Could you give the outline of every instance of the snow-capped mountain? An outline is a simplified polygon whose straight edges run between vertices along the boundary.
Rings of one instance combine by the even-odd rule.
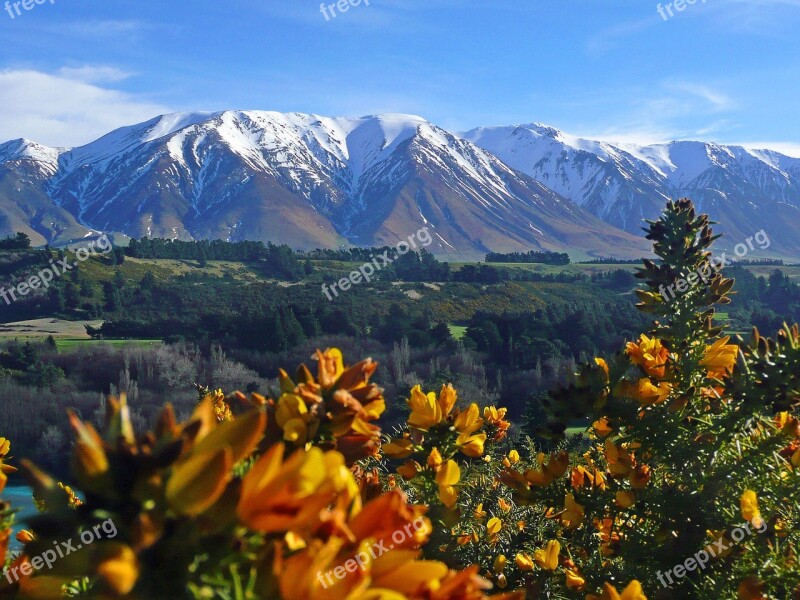
[[[719,230],[727,234],[721,244],[734,245],[764,228],[775,242],[773,253],[800,256],[800,160],[769,150],[750,150],[742,147],[687,141],[647,146],[613,144],[576,137],[540,124],[518,126],[478,128],[465,133],[463,137],[494,154],[511,167],[532,177],[557,193],[573,201],[607,222],[630,232],[640,232],[643,219],[653,219],[662,211],[666,199],[691,197],[702,212],[708,212],[719,224]]]
[[[146,235],[186,239],[213,238],[236,240],[251,239],[285,243],[298,248],[335,247],[348,242],[363,245],[394,245],[427,225],[435,241],[429,250],[449,257],[476,258],[488,251],[541,249],[580,251],[594,255],[641,256],[648,247],[641,239],[610,226],[528,176],[514,170],[487,151],[428,122],[410,115],[381,115],[354,119],[256,111],[164,115],[144,123],[120,129],[77,149],[50,149],[23,141],[0,145],[0,195],[6,180],[19,185],[0,198],[0,234],[22,229],[20,214],[7,214],[18,199],[34,192],[51,200],[48,210],[64,213],[60,230],[41,228],[40,207],[31,207],[28,231],[54,243],[83,235],[90,229],[124,233],[135,238]]]

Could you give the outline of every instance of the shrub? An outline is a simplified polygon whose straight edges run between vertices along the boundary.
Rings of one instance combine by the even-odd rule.
[[[581,366],[569,387],[555,391],[544,403],[550,421],[538,434],[551,440],[545,448],[511,434],[505,409],[463,400],[447,382],[435,393],[411,387],[405,421],[389,433],[379,428],[387,406],[383,390],[371,381],[378,367],[370,358],[346,368],[340,350],[316,351],[316,375],[303,364],[292,374],[279,371],[277,399],[202,389],[200,402],[185,423],[178,423],[170,404],[164,408],[153,432],[136,434],[125,396],[109,399],[103,433],[71,413],[69,420],[75,436],[71,468],[83,501],[27,460],[21,462],[44,512],[19,538],[25,550],[7,561],[18,566],[78,534],[113,522],[114,539],[101,539],[12,584],[0,578],[0,596],[49,598],[64,592],[110,598],[250,598],[378,600],[478,600],[492,586],[509,591],[500,598],[560,598],[590,600],[700,599],[779,600],[800,598],[800,499],[796,493],[800,482],[800,328],[784,326],[773,340],[754,330],[749,343],[729,338],[714,323],[715,306],[727,303],[734,283],[712,268],[709,249],[715,239],[707,218],[685,200],[673,203],[649,229],[657,260],[644,260],[638,309],[657,318],[651,330],[628,343],[619,354]],[[0,508],[0,561],[5,560],[12,516]],[[591,424],[582,436],[566,438],[566,422],[580,418]],[[394,376],[405,381],[408,349],[397,348]],[[0,493],[6,481],[8,442],[0,438]],[[684,278],[694,283],[668,299],[669,286]],[[431,372],[444,371],[431,360]]]

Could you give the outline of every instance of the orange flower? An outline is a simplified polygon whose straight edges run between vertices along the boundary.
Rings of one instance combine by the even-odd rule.
[[[495,574],[503,573],[507,565],[507,559],[505,555],[499,554],[495,559],[493,563],[493,570]]]
[[[601,438],[606,437],[614,431],[610,426],[610,422],[607,417],[603,417],[593,423],[592,428],[594,434]]]
[[[406,458],[413,453],[413,442],[407,438],[400,438],[382,446],[381,451],[388,457],[392,459],[401,459]]]
[[[435,471],[438,471],[441,467],[443,463],[443,458],[438,448],[433,448],[430,453],[427,460],[427,465]]]
[[[647,375],[659,379],[663,379],[665,375],[665,368],[668,358],[668,352],[660,340],[642,334],[638,343],[630,342],[626,345],[626,350],[632,362],[640,366]]]
[[[784,435],[790,438],[795,438],[800,437],[800,420],[799,420],[788,412],[782,412],[775,416],[775,425],[782,433]]]
[[[609,518],[601,520],[596,519],[594,523],[596,528],[598,529],[598,536],[601,541],[600,548],[602,556],[610,556],[614,554],[614,547],[620,542],[620,536],[617,529],[614,526],[614,520]]]
[[[411,480],[417,476],[422,470],[422,466],[417,462],[412,460],[408,460],[404,464],[397,468],[397,472],[406,480]]]
[[[28,544],[34,541],[36,538],[35,534],[28,530],[20,530],[15,537],[17,541],[23,544]]]
[[[628,452],[624,449],[614,444],[610,439],[606,439],[604,446],[604,453],[609,466],[609,471],[613,477],[627,477],[631,475],[633,471],[634,463],[633,455]]]
[[[459,411],[454,420],[453,427],[458,431],[461,436],[467,436],[472,434],[482,427],[484,424],[484,420],[480,418],[479,407],[473,402],[467,409],[466,411]]]
[[[485,423],[495,430],[493,437],[494,441],[499,441],[505,438],[511,425],[510,423],[504,419],[507,412],[507,408],[497,408],[493,406],[489,407],[484,407],[483,416]]]
[[[635,398],[641,405],[646,406],[660,404],[666,400],[671,392],[671,385],[667,382],[661,382],[657,385],[653,384],[649,378],[641,378],[636,382],[632,382],[625,380],[620,381],[615,390],[615,394],[622,397]]]
[[[578,490],[584,487],[595,488],[604,490],[606,486],[605,482],[605,478],[599,470],[595,469],[594,472],[591,471],[582,466],[579,466],[572,470],[571,479],[571,484],[574,490]]]
[[[278,425],[284,432],[283,440],[293,442],[299,445],[303,444],[307,441],[308,433],[308,423],[310,422],[311,416],[304,401],[299,395],[293,394],[284,394],[279,398],[275,414],[275,419]]]
[[[528,469],[524,474],[525,479],[533,485],[540,487],[546,487],[550,485],[557,479],[563,476],[569,467],[569,455],[565,450],[555,455],[551,456],[545,465],[545,455],[541,452],[537,457],[537,461],[539,465],[539,469]]]
[[[320,517],[321,511],[332,503],[339,493],[342,501],[354,498],[358,492],[357,486],[340,453],[333,451],[325,453],[313,446],[309,451],[299,450],[283,462],[284,444],[277,444],[259,459],[242,479],[242,489],[237,511],[240,521],[251,529],[267,533],[288,531],[313,526]]]
[[[395,550],[415,550],[427,542],[432,530],[430,520],[424,517],[427,507],[408,504],[405,494],[399,490],[395,490],[386,493],[368,502],[358,514],[351,519],[348,526],[353,536],[359,540],[371,539],[379,543],[385,541],[386,548],[391,544]],[[406,534],[401,542],[392,539],[392,535],[401,530]]]

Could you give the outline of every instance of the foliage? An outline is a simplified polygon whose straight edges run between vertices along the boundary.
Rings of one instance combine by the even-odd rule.
[[[225,394],[200,386],[201,400],[188,420],[179,424],[170,405],[165,407],[153,432],[136,434],[125,395],[109,399],[104,432],[73,414],[72,470],[83,504],[31,462],[21,463],[45,509],[22,539],[26,558],[109,517],[119,527],[119,538],[101,541],[12,586],[0,582],[0,594],[19,598],[62,587],[98,597],[253,598],[379,600],[471,600],[485,597],[489,582],[512,597],[606,600],[687,599],[787,600],[800,597],[800,418],[800,327],[783,326],[773,340],[754,330],[749,343],[724,335],[715,318],[717,306],[729,304],[734,281],[711,269],[709,248],[715,239],[707,215],[697,215],[691,201],[672,202],[648,231],[657,259],[644,261],[638,310],[656,319],[648,332],[632,336],[620,353],[579,366],[570,384],[553,392],[544,404],[550,420],[538,431],[542,444],[514,433],[505,409],[491,402],[463,401],[444,375],[437,393],[409,384],[404,422],[393,429],[381,429],[388,411],[385,391],[371,380],[380,370],[371,358],[346,368],[341,350],[316,351],[316,374],[302,364],[292,375],[280,370],[276,396]],[[466,337],[496,349],[519,323],[509,314],[507,323],[487,317],[475,321]],[[710,274],[670,300],[662,294],[664,288],[699,271]],[[400,344],[389,367],[401,378],[410,350]],[[565,439],[566,426],[579,418],[590,424],[583,435]],[[570,334],[554,328],[538,339]],[[535,410],[529,410],[525,428],[535,426]]]
[[[433,531],[424,506],[410,504],[400,490],[380,491],[374,473],[352,468],[357,460],[377,455],[379,429],[371,424],[384,410],[381,389],[368,381],[376,365],[367,360],[345,370],[339,351],[319,352],[317,376],[301,365],[295,381],[281,374],[282,396],[275,402],[257,394],[228,398],[215,392],[205,395],[188,421],[179,425],[170,406],[166,406],[153,433],[135,434],[125,397],[111,398],[103,434],[71,413],[70,421],[76,437],[72,460],[74,477],[85,499],[77,503],[73,493],[27,461],[21,463],[45,512],[31,521],[31,532],[19,537],[25,550],[12,561],[21,565],[59,542],[111,519],[119,533],[112,539],[100,539],[57,560],[50,569],[11,583],[0,582],[0,593],[12,597],[43,597],[60,589],[109,598],[319,598],[480,600],[489,584],[472,569],[453,571],[440,561],[421,560],[420,549]],[[246,411],[234,417],[229,402],[249,405]],[[391,552],[369,552],[393,542]]]
[[[11,250],[24,250],[30,248],[31,244],[30,238],[25,233],[19,232],[14,236],[10,236],[0,240],[0,251]]]
[[[486,263],[536,263],[556,265],[567,265],[571,263],[569,254],[544,251],[532,251],[534,250],[525,253],[517,252],[505,254],[499,253],[488,253],[486,256]]]

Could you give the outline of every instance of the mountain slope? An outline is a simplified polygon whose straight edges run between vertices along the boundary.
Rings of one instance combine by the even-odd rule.
[[[46,191],[47,182],[58,172],[58,159],[60,150],[48,148],[26,140],[14,140],[0,145],[0,237],[6,237],[18,232],[25,232],[36,246],[50,242],[64,243],[85,237],[91,231],[80,225],[71,213],[55,204]]]
[[[531,124],[522,126],[479,128],[465,133],[463,137],[491,152],[510,166],[526,174],[608,222],[629,232],[639,232],[643,218],[652,219],[658,215],[667,199],[686,196],[692,198],[701,211],[711,213],[727,237],[721,244],[735,245],[763,228],[776,242],[770,252],[795,257],[800,255],[800,160],[767,150],[761,151],[701,142],[676,142],[650,146],[620,145],[574,137],[544,125]]]
[[[598,255],[640,256],[648,250],[644,241],[609,226],[523,174],[517,173],[489,153],[415,116],[385,115],[351,119],[257,111],[228,111],[224,112],[168,115],[115,131],[86,146],[66,151],[41,151],[39,188],[52,200],[53,210],[66,211],[87,227],[139,237],[253,239],[283,243],[299,248],[335,247],[348,242],[364,245],[396,244],[427,225],[436,241],[429,250],[452,258],[475,259],[489,250],[506,251],[538,248]]]

